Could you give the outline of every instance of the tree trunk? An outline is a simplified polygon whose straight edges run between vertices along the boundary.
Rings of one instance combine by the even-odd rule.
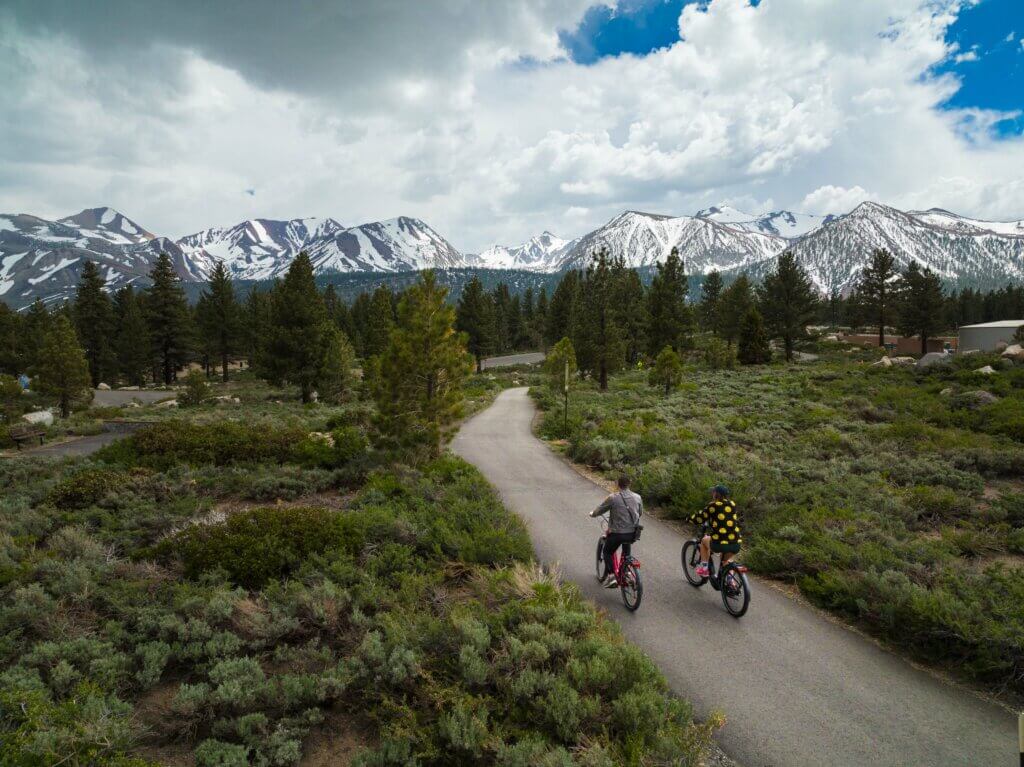
[[[793,340],[789,337],[784,337],[784,345],[786,358],[787,362],[792,362],[793,356]]]
[[[921,333],[921,355],[924,356],[927,352],[927,345],[928,337],[925,333]]]
[[[608,376],[606,362],[602,360],[599,366],[599,387],[601,391],[606,391],[608,387]]]
[[[478,354],[476,357],[476,371],[478,374],[482,373],[483,368],[482,365],[482,359],[483,361],[482,355]]]
[[[224,383],[228,382],[228,358],[227,354],[222,354],[222,377]]]
[[[67,419],[70,414],[70,407],[69,398],[66,393],[62,393],[60,397],[60,403],[61,419]]]
[[[307,404],[311,402],[312,386],[306,382],[301,385],[301,401],[303,404]]]
[[[665,396],[668,396],[670,393],[671,384],[667,381],[665,384]]]
[[[884,335],[884,302],[880,303],[879,314],[878,321],[879,319],[879,347],[883,347],[885,342]]]

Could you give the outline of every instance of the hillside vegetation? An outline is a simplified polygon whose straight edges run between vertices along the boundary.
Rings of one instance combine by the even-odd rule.
[[[671,696],[660,673],[576,592],[533,564],[526,531],[473,468],[449,456],[405,467],[369,446],[365,402],[333,407],[273,403],[279,393],[253,382],[229,385],[243,403],[232,410],[207,404],[172,415],[146,410],[156,423],[90,458],[61,461],[26,458],[0,463],[0,763],[7,765],[290,765],[315,763],[374,765],[615,765],[698,764],[711,730],[691,723],[689,706]],[[469,384],[470,394],[500,387],[493,376]]]
[[[706,501],[708,487],[721,481],[730,487],[742,513],[746,562],[756,573],[794,583],[810,600],[859,624],[915,656],[956,670],[997,690],[1024,693],[1024,368],[1003,369],[999,360],[971,354],[922,375],[913,369],[872,367],[864,362],[871,354],[826,349],[821,362],[712,370],[694,360],[685,368],[682,385],[668,396],[648,383],[646,371],[613,376],[607,393],[586,382],[573,394],[568,433],[564,430],[560,393],[546,389],[533,389],[546,413],[539,429],[544,437],[566,439],[570,458],[608,472],[626,471],[635,477],[637,490],[671,517],[684,519]],[[973,372],[988,363],[1001,368],[993,375]]]

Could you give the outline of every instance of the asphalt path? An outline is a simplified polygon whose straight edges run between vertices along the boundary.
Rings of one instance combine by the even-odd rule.
[[[504,356],[487,358],[483,360],[483,368],[485,369],[526,364],[535,364],[543,361],[545,355],[540,352],[531,352]]]
[[[530,432],[535,409],[524,387],[502,391],[493,405],[464,424],[451,449],[478,467],[499,492],[505,504],[526,521],[537,555],[545,563],[559,562],[563,577],[578,583],[584,593],[618,620],[626,635],[657,663],[675,691],[692,702],[699,717],[716,709],[724,711],[728,721],[718,739],[726,753],[745,767],[813,767],[846,765],[1007,767],[1018,764],[1017,719],[1005,709],[917,668],[865,638],[755,579],[749,613],[737,621],[725,612],[718,593],[707,586],[696,590],[683,580],[679,555],[685,536],[653,517],[646,520],[642,539],[633,549],[641,561],[646,593],[638,613],[626,613],[618,592],[600,588],[594,577],[594,557],[600,526],[586,516],[607,494],[568,466]]]
[[[144,404],[149,404],[164,400],[173,399],[177,396],[177,392],[164,390],[103,390],[95,389],[93,397],[92,406],[122,406],[136,400]]]

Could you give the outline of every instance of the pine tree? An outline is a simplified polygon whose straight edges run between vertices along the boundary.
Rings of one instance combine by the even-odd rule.
[[[325,337],[323,355],[320,365],[318,389],[324,401],[336,404],[342,402],[351,390],[353,381],[352,370],[355,364],[355,353],[345,333],[330,321],[324,332]]]
[[[618,279],[624,268],[621,258],[613,259],[605,249],[594,253],[593,259],[580,281],[578,302],[573,319],[572,339],[580,369],[596,378],[602,391],[607,390],[609,375],[622,367],[625,360],[625,339],[619,320],[619,308],[614,301],[619,289]]]
[[[863,269],[857,284],[857,293],[859,301],[865,312],[878,326],[879,347],[885,344],[885,326],[891,324],[894,311],[894,283],[899,276],[896,270],[894,257],[886,249],[878,249],[873,252],[870,265]]]
[[[52,327],[48,330],[37,363],[37,388],[43,393],[57,398],[62,418],[68,418],[73,406],[80,403],[88,403],[91,398],[91,381],[88,362],[71,323],[65,315],[59,314],[53,318]]]
[[[738,359],[743,364],[768,364],[771,359],[771,351],[769,339],[764,326],[763,317],[756,307],[752,306],[744,316],[741,324],[738,345]]]
[[[151,369],[152,355],[148,329],[139,299],[130,284],[118,291],[115,297],[115,312],[117,327],[115,342],[115,349],[121,376],[131,385],[144,386],[147,372]]]
[[[546,288],[542,288],[537,299],[534,315],[534,322],[532,330],[532,336],[534,348],[544,350],[547,345],[545,333],[549,308],[548,296]]]
[[[723,281],[721,275],[716,269],[707,274],[702,285],[699,312],[701,324],[704,330],[710,331],[718,335],[720,331],[718,312],[719,301],[723,290]]]
[[[153,285],[148,291],[146,302],[147,318],[150,338],[163,381],[167,386],[176,379],[177,371],[187,361],[193,338],[190,313],[184,292],[169,255],[161,253],[150,274]]]
[[[366,351],[366,340],[368,325],[371,299],[369,293],[363,292],[357,296],[352,305],[349,313],[351,329],[350,339],[358,356],[365,358],[370,356]]]
[[[25,372],[31,375],[35,375],[42,348],[52,324],[53,318],[40,298],[36,298],[26,312],[22,324],[22,333],[19,342],[19,357]]]
[[[743,318],[754,303],[754,294],[749,279],[746,274],[742,273],[726,288],[722,291],[717,304],[716,314],[719,334],[726,342],[729,347],[733,346],[739,338],[741,325]]]
[[[444,301],[448,290],[438,285],[434,271],[423,272],[418,283],[406,291],[399,304],[397,323],[382,354],[372,379],[372,388],[378,411],[377,424],[384,444],[413,448],[425,448],[433,455],[440,454],[443,441],[460,414],[464,397],[462,385],[472,369],[472,357],[465,349],[465,337],[455,330],[455,310]]]
[[[490,294],[493,316],[494,340],[493,349],[495,353],[502,354],[512,349],[512,336],[515,321],[513,317],[512,298],[507,285],[503,283],[499,283]]]
[[[456,328],[467,336],[467,348],[476,360],[476,369],[478,373],[483,371],[482,360],[492,351],[494,339],[493,315],[491,297],[485,293],[482,284],[475,275],[463,290],[458,302],[456,312]]]
[[[200,321],[200,328],[205,348],[212,357],[220,362],[223,381],[228,381],[228,366],[230,357],[236,353],[240,347],[240,308],[236,299],[232,280],[230,274],[222,261],[218,261],[210,276],[208,290],[201,294],[205,304]]]
[[[388,344],[390,333],[395,324],[393,296],[389,288],[382,285],[373,292],[368,309],[364,346],[364,356],[368,357],[380,354]]]
[[[94,388],[101,382],[116,375],[117,363],[113,348],[115,330],[113,308],[105,287],[105,282],[93,260],[84,260],[73,306],[74,325],[88,362],[91,380]]]
[[[649,374],[649,384],[653,386],[662,387],[666,396],[670,394],[672,389],[678,386],[682,382],[683,368],[680,356],[667,344],[656,357],[654,365]]]
[[[779,257],[774,271],[766,276],[759,292],[761,311],[770,334],[782,339],[787,361],[792,361],[795,341],[806,333],[806,327],[816,316],[819,299],[805,270],[797,263],[794,255],[787,251]]]
[[[299,386],[303,403],[310,402],[320,376],[327,330],[330,326],[321,296],[315,284],[312,263],[304,250],[293,260],[284,278],[271,292],[269,335],[265,354],[261,360],[261,367],[272,381],[288,382]]]
[[[16,376],[22,372],[23,368],[19,346],[19,339],[24,331],[22,318],[5,303],[0,302],[0,373]]]
[[[580,273],[576,270],[572,270],[565,273],[559,282],[554,292],[546,313],[545,334],[545,339],[548,345],[554,345],[562,338],[571,334],[579,291]]]
[[[243,338],[244,350],[248,357],[249,366],[262,375],[268,374],[263,363],[265,357],[264,351],[270,328],[270,295],[253,287],[249,293],[242,311],[243,321]]]
[[[630,364],[636,364],[645,349],[646,332],[650,323],[648,313],[648,305],[643,286],[636,270],[625,268],[623,263],[615,272],[617,288],[613,300],[613,305],[617,318],[617,323],[622,330],[625,359]]]
[[[898,317],[897,328],[901,334],[906,336],[919,335],[921,342],[921,355],[927,354],[927,341],[943,329],[944,323],[943,311],[945,303],[945,298],[941,282],[938,276],[927,268],[922,271],[915,261],[911,261],[901,276],[898,291]]]
[[[664,262],[658,265],[647,295],[648,307],[648,321],[647,336],[648,352],[652,357],[667,346],[678,353],[689,345],[692,331],[692,312],[686,302],[688,282],[677,248],[673,247],[669,255]]]

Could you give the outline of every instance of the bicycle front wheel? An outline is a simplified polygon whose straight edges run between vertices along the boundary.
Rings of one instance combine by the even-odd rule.
[[[623,601],[626,608],[632,612],[636,611],[639,607],[643,596],[643,584],[639,569],[631,561],[625,561],[620,568],[619,583]]]
[[[746,574],[733,564],[729,563],[723,569],[720,575],[722,600],[725,608],[729,614],[736,618],[743,616],[749,607],[750,597],[750,587]]]
[[[596,574],[598,582],[603,582],[607,574],[607,570],[604,558],[605,540],[602,536],[597,543],[596,558]]]
[[[698,576],[696,570],[700,560],[700,554],[698,542],[694,540],[689,540],[683,546],[681,552],[681,562],[683,571],[687,581],[694,587],[699,587],[703,585],[707,582],[707,578]]]

